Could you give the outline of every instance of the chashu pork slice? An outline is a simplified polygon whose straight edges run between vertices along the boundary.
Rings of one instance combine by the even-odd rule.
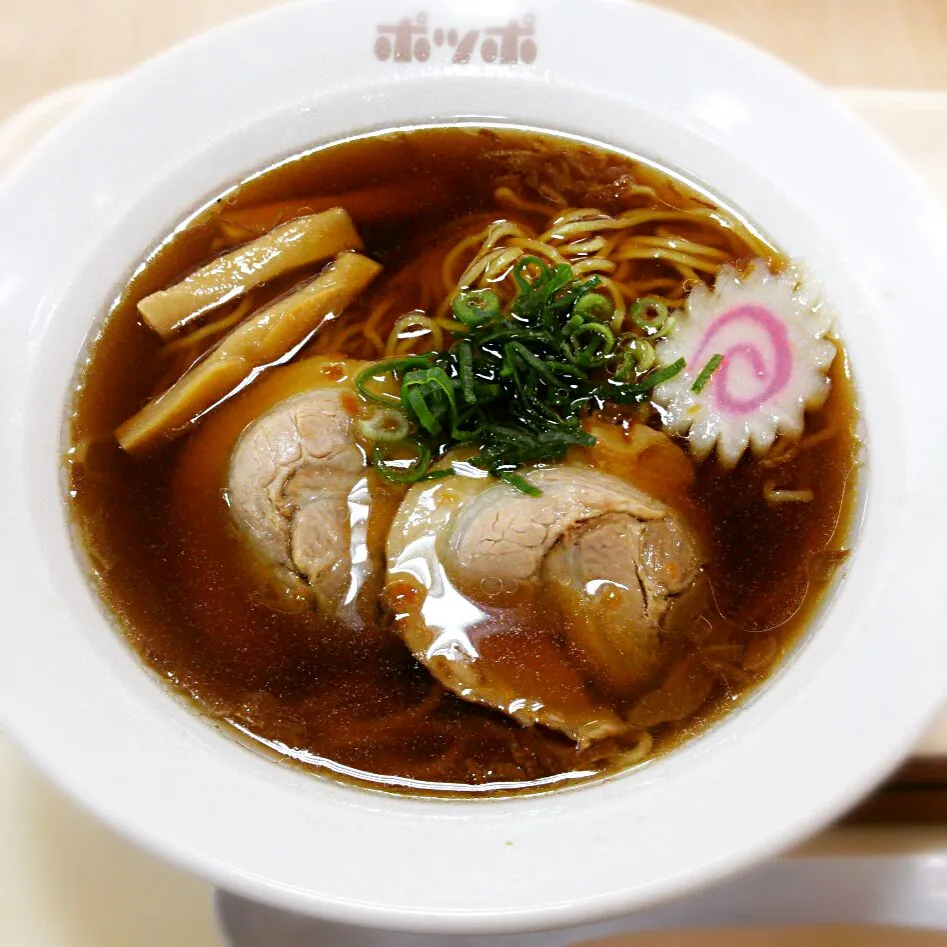
[[[667,660],[663,628],[674,605],[693,585],[701,563],[696,541],[681,519],[662,503],[616,477],[585,466],[568,465],[530,470],[523,477],[543,493],[534,498],[461,462],[459,476],[416,485],[405,496],[389,534],[387,588],[397,630],[414,654],[443,684],[463,698],[501,710],[525,725],[541,724],[559,730],[580,744],[624,733],[629,727],[602,692],[612,691],[629,696],[650,684]],[[539,637],[522,629],[522,605],[558,619],[556,631]]]
[[[354,437],[352,416],[346,409],[346,391],[338,388],[322,388],[301,393],[278,404],[247,427],[233,450],[229,476],[229,499],[233,517],[256,552],[288,587],[304,590],[321,610],[337,615],[351,605],[356,588],[353,559],[361,537],[353,534],[364,524],[367,495],[365,458]]]

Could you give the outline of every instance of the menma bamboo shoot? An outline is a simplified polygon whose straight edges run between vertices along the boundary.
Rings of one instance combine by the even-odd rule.
[[[129,452],[142,453],[181,433],[204,413],[249,379],[255,371],[284,357],[328,320],[336,317],[360,295],[381,270],[379,264],[357,253],[339,254],[333,264],[304,286],[255,313],[231,331],[209,354],[190,369],[165,392],[145,405],[139,412],[116,429],[116,437],[123,448]]]
[[[295,218],[203,266],[176,285],[147,296],[138,303],[138,308],[146,324],[167,339],[187,323],[214,308],[238,297],[259,285],[296,269],[331,258],[343,250],[361,249],[362,243],[348,212],[340,207],[334,207],[321,213]]]

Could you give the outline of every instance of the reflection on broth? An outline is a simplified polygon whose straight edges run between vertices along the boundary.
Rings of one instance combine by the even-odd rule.
[[[291,158],[231,189],[176,230],[138,270],[93,342],[76,391],[67,459],[70,508],[100,594],[142,659],[199,710],[248,742],[291,760],[367,784],[418,791],[497,792],[564,785],[648,760],[696,734],[766,679],[809,624],[846,551],[856,467],[855,400],[844,351],[824,308],[777,250],[726,209],[658,168],[607,150],[532,132],[455,127],[385,133]]]

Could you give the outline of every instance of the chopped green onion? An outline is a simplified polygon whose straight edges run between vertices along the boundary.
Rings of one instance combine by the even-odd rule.
[[[392,459],[381,445],[376,445],[373,451],[373,464],[380,474],[388,480],[399,483],[415,483],[427,474],[431,459],[431,453],[428,447],[419,439],[415,437],[409,437],[395,445],[390,445],[386,451],[391,451],[399,447],[412,447],[415,451],[415,458],[406,460]]]
[[[599,285],[601,281],[600,276],[594,275],[583,282],[573,280],[571,284],[555,294],[554,298],[547,299],[546,309],[549,320],[553,322],[563,314],[573,308],[577,300]]]
[[[528,482],[526,479],[512,471],[494,471],[494,476],[514,487],[521,492],[532,497],[537,497],[542,495],[542,491],[538,488]]]
[[[477,402],[473,364],[473,349],[471,343],[465,340],[458,343],[457,348],[458,373],[463,399],[469,405],[475,405]]]
[[[552,359],[543,359],[537,356],[520,342],[514,342],[509,345],[509,350],[516,353],[538,376],[552,386],[556,386],[560,383],[557,375],[576,375],[574,366],[564,364]]]
[[[559,341],[556,336],[542,330],[519,327],[492,330],[487,332],[477,340],[479,346],[482,350],[490,346],[496,345],[510,341],[523,341],[535,346],[540,345],[556,347]]]
[[[686,367],[686,360],[682,357],[671,364],[652,372],[643,379],[636,383],[634,387],[642,391],[649,391],[658,385],[674,377],[678,374]]]
[[[401,399],[407,410],[408,416],[419,423],[432,436],[438,436],[447,425],[446,420],[449,415],[451,425],[456,424],[457,414],[454,383],[441,367],[435,366],[421,369],[415,369],[405,374],[402,382]]]
[[[632,356],[635,362],[635,368],[638,373],[643,373],[652,369],[656,361],[656,353],[653,344],[647,340],[642,338],[635,338],[629,344],[626,351]]]
[[[499,385],[490,383],[478,383],[473,387],[477,404],[484,404],[494,400],[500,397],[502,390]]]
[[[700,393],[709,381],[713,374],[720,366],[724,360],[724,355],[717,353],[710,358],[698,375],[691,387],[691,391],[695,393]]]
[[[441,425],[433,413],[428,407],[422,392],[416,389],[403,390],[402,400],[409,412],[424,429],[431,435],[436,435],[440,433]]]
[[[416,482],[435,480],[442,479],[452,476],[456,473],[453,467],[448,468],[428,471],[419,477]]]
[[[518,297],[527,297],[532,293],[534,286],[534,282],[526,278],[526,272],[529,267],[534,267],[539,268],[540,272],[549,271],[546,265],[538,256],[523,256],[514,265],[512,269],[512,276],[518,287]]]
[[[637,376],[652,369],[656,360],[655,347],[646,339],[628,334],[621,338],[620,361],[612,373],[614,378],[623,382],[633,382]]]
[[[389,407],[379,407],[366,417],[357,419],[355,423],[356,430],[362,437],[371,442],[392,443],[404,440],[410,433],[408,420],[402,412]]]
[[[687,366],[684,358],[680,358],[674,363],[652,372],[634,384],[621,384],[607,383],[599,388],[596,394],[604,400],[620,404],[641,402],[646,399],[648,394],[658,385],[674,377]]]
[[[599,293],[589,292],[579,298],[573,308],[573,318],[580,316],[584,319],[606,322],[613,316],[615,308],[611,299]]]
[[[429,470],[432,458],[464,444],[476,451],[470,462],[528,494],[540,492],[515,471],[523,465],[560,461],[573,447],[594,445],[596,439],[582,428],[586,413],[607,403],[634,404],[647,401],[653,388],[685,368],[684,359],[657,369],[653,341],[672,329],[675,320],[662,300],[645,297],[632,304],[630,316],[635,328],[618,339],[610,325],[615,307],[607,294],[593,291],[602,284],[599,275],[579,279],[567,263],[553,265],[536,256],[522,256],[511,269],[518,293],[506,306],[492,289],[467,289],[458,293],[451,303],[456,322],[453,345],[444,351],[381,361],[360,371],[354,381],[362,397],[399,413],[400,422],[390,418],[388,442],[376,436],[373,460],[381,475],[404,484],[451,475],[449,470]],[[384,389],[397,383],[398,394],[387,394]],[[377,433],[370,424],[368,438]]]
[[[489,289],[479,289],[477,290],[466,290],[457,294],[452,303],[452,312],[456,319],[469,327],[476,327],[494,319],[500,314],[500,300],[496,293]]]
[[[395,377],[406,368],[421,367],[427,367],[432,364],[433,353],[427,355],[393,358],[375,362],[363,369],[355,376],[354,383],[356,388],[364,399],[386,406],[400,406],[400,399],[398,395],[374,391],[368,387],[367,382],[380,376],[391,375]]]
[[[634,302],[629,311],[629,317],[635,327],[647,333],[648,337],[658,337],[666,335],[673,329],[676,320],[669,312],[666,304],[659,300],[649,297],[642,297]]]
[[[615,339],[614,334],[608,326],[597,322],[587,322],[572,334],[570,340],[574,353],[575,361],[584,367],[589,368],[599,367],[604,364],[615,346]],[[591,336],[590,342],[583,348],[579,340],[585,336]]]
[[[453,426],[450,433],[451,438],[459,444],[464,444],[475,440],[481,436],[482,432],[482,427],[477,416],[472,411],[461,417],[456,425]],[[475,422],[475,426],[471,429],[466,429],[464,426],[472,417]]]
[[[580,315],[573,314],[562,327],[563,334],[570,336],[577,329],[585,323],[585,318]]]

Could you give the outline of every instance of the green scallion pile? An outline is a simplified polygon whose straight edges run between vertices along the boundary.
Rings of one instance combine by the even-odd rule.
[[[449,350],[379,361],[363,369],[355,379],[361,397],[383,407],[363,425],[363,434],[374,443],[372,460],[380,475],[403,484],[452,474],[450,470],[429,470],[433,459],[458,446],[472,446],[476,451],[470,462],[531,495],[539,492],[515,472],[522,464],[560,460],[572,445],[592,446],[596,440],[581,427],[587,412],[606,403],[631,404],[647,401],[651,390],[686,367],[683,359],[655,371],[653,341],[672,329],[675,319],[658,299],[640,298],[628,312],[634,329],[616,336],[610,324],[614,311],[611,299],[597,292],[599,277],[577,278],[568,264],[550,266],[533,255],[518,260],[511,272],[518,291],[505,312],[497,294],[489,289],[462,290],[452,302],[453,315],[463,325]],[[399,394],[389,394],[381,388],[387,376],[396,382]]]

